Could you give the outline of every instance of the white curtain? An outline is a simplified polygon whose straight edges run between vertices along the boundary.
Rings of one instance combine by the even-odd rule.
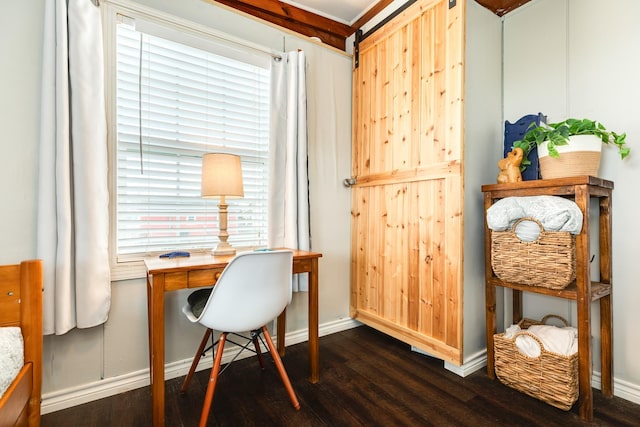
[[[109,216],[107,181],[106,122],[105,116],[103,50],[100,11],[90,0],[46,0],[45,12],[41,128],[38,203],[37,256],[44,261],[44,334],[64,334],[74,327],[86,328],[102,324],[107,320],[110,303],[110,271],[108,245]]]
[[[272,71],[272,95],[269,182],[269,247],[285,247],[303,250],[310,250],[309,186],[308,181],[306,81],[305,77],[306,63],[304,51],[282,53],[280,61],[274,60]],[[306,275],[300,275],[294,279],[294,291],[308,291],[308,279]]]

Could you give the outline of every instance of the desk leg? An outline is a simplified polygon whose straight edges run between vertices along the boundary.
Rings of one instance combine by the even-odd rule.
[[[152,365],[152,351],[151,353],[152,345],[152,325],[152,312],[153,308],[151,294],[152,285],[151,284],[151,277],[147,274],[146,286],[147,296],[147,300],[148,334],[148,350],[150,373],[150,384],[153,384],[153,373],[151,369]]]
[[[277,321],[277,351],[281,357],[285,355],[285,344],[286,322],[286,309],[278,316]]]
[[[163,427],[165,423],[165,416],[164,412],[165,406],[164,362],[164,293],[164,274],[158,274],[153,277],[148,286],[149,323],[150,359],[151,394],[152,398],[152,421],[154,427]]]
[[[316,384],[319,380],[319,325],[318,314],[319,310],[318,305],[318,258],[313,258],[311,264],[311,270],[309,273],[308,318],[309,352],[310,382]]]

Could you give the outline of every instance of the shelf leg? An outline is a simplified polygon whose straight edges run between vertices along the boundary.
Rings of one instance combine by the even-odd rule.
[[[611,305],[612,295],[610,294],[600,299],[600,321],[601,343],[601,392],[606,397],[613,397],[612,374],[613,362],[612,323],[612,309]]]
[[[486,280],[485,293],[486,309],[485,313],[486,317],[486,331],[487,353],[487,374],[490,379],[495,379],[494,360],[494,348],[493,337],[496,332],[497,334],[496,317],[496,288],[487,281]]]

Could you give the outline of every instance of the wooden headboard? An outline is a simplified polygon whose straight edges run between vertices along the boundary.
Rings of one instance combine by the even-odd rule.
[[[0,327],[7,326],[20,326],[24,341],[24,358],[25,366],[0,401],[0,427],[18,425],[40,426],[40,414],[42,374],[43,326],[42,320],[43,294],[43,273],[41,260],[31,260],[12,265],[6,265],[0,266]]]

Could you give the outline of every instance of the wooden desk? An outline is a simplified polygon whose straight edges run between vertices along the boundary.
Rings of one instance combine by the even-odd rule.
[[[166,292],[190,288],[212,286],[233,256],[216,256],[206,255],[193,255],[188,258],[178,258],[170,259],[155,257],[149,257],[144,260],[147,273],[147,294],[150,370],[153,416],[153,426],[164,426],[165,412],[164,356],[165,352],[164,298]],[[318,261],[322,253],[294,250],[293,263],[293,273],[309,273],[308,310],[309,359],[310,381],[315,384],[319,379],[318,302]],[[286,310],[278,317],[277,328],[277,347],[280,354],[284,356],[286,314]]]

